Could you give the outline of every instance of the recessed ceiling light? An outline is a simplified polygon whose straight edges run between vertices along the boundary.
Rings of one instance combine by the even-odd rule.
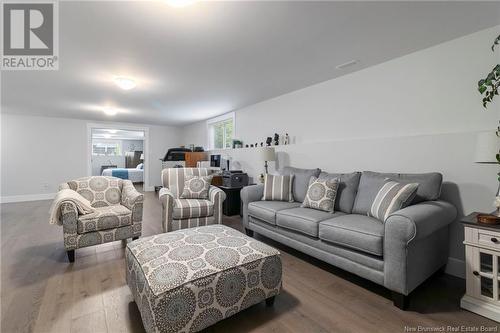
[[[107,139],[111,138],[111,135],[109,134],[103,134],[103,137]]]
[[[114,80],[115,84],[119,87],[124,90],[130,90],[136,87],[136,83],[133,79],[125,77],[115,77]]]
[[[166,0],[167,4],[173,7],[179,8],[188,6],[193,4],[198,0]]]
[[[104,107],[103,110],[104,113],[109,116],[113,116],[117,114],[118,113],[117,109],[110,107]]]
[[[117,132],[118,131],[114,129],[111,129],[107,130],[107,131],[112,134],[116,134]]]

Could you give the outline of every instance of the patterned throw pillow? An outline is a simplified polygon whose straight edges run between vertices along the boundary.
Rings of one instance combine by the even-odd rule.
[[[334,206],[339,182],[339,178],[321,179],[314,176],[310,178],[309,185],[306,195],[301,207],[315,209],[325,211],[330,213],[334,213]]]
[[[372,204],[369,215],[382,221],[384,223],[388,216],[396,211],[401,209],[409,205],[415,196],[419,185],[418,183],[403,184],[392,180],[387,180],[377,194]]]
[[[180,198],[185,199],[207,199],[210,186],[213,176],[199,176],[189,175],[185,177],[184,189],[180,197]]]
[[[292,192],[293,175],[274,175],[266,174],[264,180],[264,192],[262,200],[267,201],[284,201],[293,202],[294,200]]]

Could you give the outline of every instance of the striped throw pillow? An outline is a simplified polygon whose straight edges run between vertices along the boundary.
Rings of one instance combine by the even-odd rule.
[[[416,194],[419,184],[415,183],[404,184],[391,180],[387,180],[384,184],[376,196],[372,204],[369,215],[384,222],[388,216],[396,211],[408,206]]]
[[[267,201],[284,201],[293,202],[294,200],[292,192],[293,175],[274,175],[266,174],[264,180],[264,192],[262,200]]]

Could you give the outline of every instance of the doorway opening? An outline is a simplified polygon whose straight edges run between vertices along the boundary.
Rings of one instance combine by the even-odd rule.
[[[139,191],[145,191],[149,189],[148,150],[148,128],[140,128],[94,124],[89,124],[88,131],[88,174],[91,176],[109,176],[131,180]]]

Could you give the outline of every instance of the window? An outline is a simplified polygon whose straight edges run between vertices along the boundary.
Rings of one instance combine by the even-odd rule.
[[[94,141],[92,145],[92,155],[96,156],[117,156],[121,155],[121,146],[120,142],[110,142]]]
[[[232,148],[232,143],[234,136],[234,113],[230,113],[213,119],[208,121],[207,122],[209,138],[209,149],[223,149]]]

